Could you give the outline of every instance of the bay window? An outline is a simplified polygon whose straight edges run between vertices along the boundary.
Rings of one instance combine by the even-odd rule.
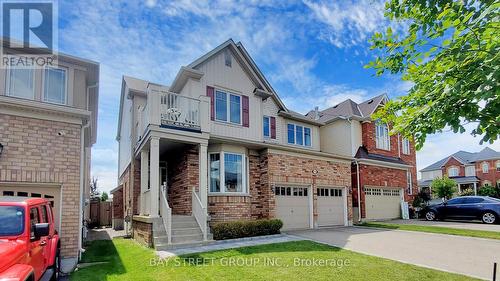
[[[227,93],[216,89],[215,94],[215,118],[217,121],[221,121],[236,124],[241,124],[242,118],[242,109],[241,96]]]
[[[44,92],[43,97],[44,101],[51,103],[66,104],[67,100],[66,95],[67,97],[67,70],[60,68],[46,68],[44,71]]]
[[[247,193],[246,184],[246,159],[244,155],[236,153],[221,152],[219,153],[209,153],[210,181],[210,192],[215,193]]]
[[[10,96],[28,99],[34,99],[34,69],[15,68],[11,68],[7,70],[7,88],[6,86],[7,91],[7,95]]]
[[[376,148],[380,149],[389,150],[390,150],[390,143],[389,130],[387,124],[380,122],[376,122]]]
[[[311,128],[298,125],[291,123],[287,125],[288,135],[288,136],[287,140],[288,144],[292,144],[297,145],[306,146],[310,147],[312,145],[311,138]]]

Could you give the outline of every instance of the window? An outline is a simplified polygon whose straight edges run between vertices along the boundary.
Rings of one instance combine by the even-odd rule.
[[[465,169],[465,176],[475,176],[475,166],[467,166]]]
[[[271,126],[270,117],[268,116],[264,116],[263,119],[263,136],[266,138],[270,138],[271,136]]]
[[[500,160],[496,162],[496,171],[499,172],[500,172]]]
[[[458,197],[460,198],[455,198],[447,201],[448,206],[449,205],[453,205],[462,204],[464,200],[463,197]]]
[[[224,53],[224,57],[225,63],[226,66],[231,67],[232,63],[232,58],[231,53],[229,49],[226,49]]]
[[[220,152],[222,153],[210,153],[210,192],[246,193],[246,167],[245,158],[243,154]]]
[[[342,189],[336,189],[322,188],[318,188],[317,193],[318,196],[323,197],[342,197]]]
[[[215,109],[216,113],[215,116],[217,121],[222,121],[231,123],[236,124],[241,124],[241,120],[242,118],[241,114],[242,110],[241,105],[241,96],[226,93],[216,89],[215,100]]]
[[[67,90],[66,70],[58,68],[46,68],[44,72],[44,101],[52,103],[66,104],[66,88]]]
[[[7,80],[7,95],[15,97],[23,98],[28,99],[34,99],[34,69],[9,69],[7,73],[8,73]]]
[[[288,144],[292,144],[310,147],[312,142],[311,141],[311,129],[307,127],[305,127],[298,125],[293,124],[289,124],[287,125],[288,133]]]
[[[1,220],[0,227],[0,236],[14,236],[22,234],[24,230],[24,222],[25,224],[24,215],[24,208],[17,206],[0,206],[0,216]]]
[[[477,204],[482,202],[485,200],[482,198],[464,198],[462,202],[462,204]]]
[[[455,177],[459,176],[459,169],[456,167],[450,167],[448,170],[448,176],[451,177]]]
[[[487,180],[483,181],[483,186],[492,186],[491,182]]]
[[[412,174],[410,170],[407,170],[407,193],[408,195],[412,195],[413,194],[412,181]]]
[[[377,121],[376,126],[376,148],[387,150],[390,150],[390,145],[389,130],[387,124],[382,123]]]
[[[402,146],[403,154],[410,154],[410,143],[409,139],[405,138],[403,138],[402,142]]]
[[[488,173],[489,169],[489,165],[488,162],[483,162],[482,165],[482,172],[484,173]]]
[[[34,239],[35,235],[34,231],[35,225],[36,224],[40,223],[39,216],[39,211],[37,207],[35,207],[30,209],[30,224],[31,228],[30,229],[30,233],[31,239]]]
[[[308,188],[304,187],[286,187],[278,186],[274,188],[275,195],[280,196],[288,196],[307,197],[308,195]]]
[[[50,222],[48,220],[48,216],[46,206],[41,206],[42,223],[46,223]]]

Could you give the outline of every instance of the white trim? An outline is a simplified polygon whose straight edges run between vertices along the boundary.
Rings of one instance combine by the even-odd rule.
[[[208,167],[207,171],[208,175],[208,196],[215,195],[249,195],[249,177],[246,175],[248,174],[247,163],[249,162],[248,158],[245,154],[233,152],[220,151],[218,152],[208,152]],[[225,154],[229,154],[238,155],[242,156],[242,163],[241,161],[242,167],[242,192],[230,192],[226,191],[225,180],[225,162],[224,158]],[[210,156],[215,154],[219,154],[219,181],[220,191],[216,192],[211,192],[211,163]]]
[[[314,207],[313,192],[314,192],[312,184],[307,187],[309,194],[308,192],[309,201],[308,199],[309,207],[309,228],[312,229],[314,228]]]
[[[263,138],[267,140],[270,139],[271,139],[272,130],[271,129],[271,116],[265,115],[263,115],[262,124],[262,128],[263,128],[262,132],[263,134]],[[267,118],[269,123],[268,128],[268,134],[266,137],[265,132],[264,119],[265,119]]]
[[[403,154],[407,155],[411,154],[411,151],[410,140],[406,138],[403,138],[402,141],[402,150]]]
[[[459,176],[459,172],[460,172],[458,167],[454,166],[450,166],[447,170],[447,175],[450,177],[454,177]],[[456,171],[456,173],[453,173],[452,175],[451,171]]]
[[[391,149],[391,144],[389,132],[389,128],[388,124],[380,122],[376,121],[378,122],[375,122],[375,134],[376,148],[378,149],[390,151]],[[379,130],[383,129],[383,135],[381,140],[379,140]]]

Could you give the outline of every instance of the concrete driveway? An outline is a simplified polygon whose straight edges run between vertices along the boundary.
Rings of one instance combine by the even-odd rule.
[[[336,228],[327,228],[315,230],[292,231],[288,233],[327,244],[370,255],[377,256],[412,264],[461,274],[484,279],[491,280],[493,271],[493,261],[500,262],[500,240],[473,238],[438,234],[393,230],[388,230],[358,227],[340,227]]]
[[[446,227],[453,228],[475,230],[480,230],[500,232],[500,224],[485,224],[479,221],[449,221],[451,220],[443,221],[433,221],[419,220],[413,219],[411,220],[396,220],[384,221],[384,223],[407,224],[434,226]]]

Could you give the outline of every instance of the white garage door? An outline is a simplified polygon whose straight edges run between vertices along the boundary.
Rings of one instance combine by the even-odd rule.
[[[401,188],[365,188],[365,197],[366,215],[366,219],[372,220],[383,219],[392,219],[401,217]]]
[[[318,188],[317,194],[318,214],[318,226],[344,225],[344,204],[343,189],[339,188]]]
[[[309,191],[307,187],[300,187],[278,186],[275,188],[276,218],[283,220],[283,229],[304,229],[310,227],[310,214],[309,195]]]
[[[59,231],[60,211],[60,206],[61,202],[60,197],[60,187],[45,187],[47,186],[38,187],[34,185],[30,186],[0,185],[0,196],[16,196],[23,197],[40,198],[44,198],[51,202],[52,207],[55,220],[56,229]]]

